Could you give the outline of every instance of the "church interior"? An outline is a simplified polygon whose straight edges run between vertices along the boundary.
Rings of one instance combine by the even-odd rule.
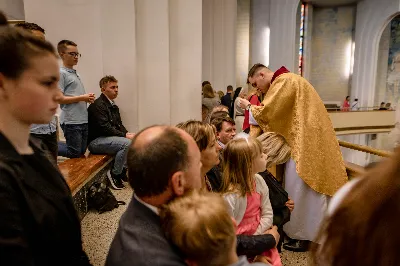
[[[205,121],[207,105],[205,101],[203,81],[208,81],[216,96],[222,90],[222,96],[233,91],[242,92],[258,91],[248,71],[256,64],[261,64],[273,72],[283,67],[310,83],[323,103],[340,147],[340,153],[349,180],[367,174],[370,166],[390,158],[400,142],[400,72],[400,0],[148,0],[0,0],[0,10],[4,12],[11,26],[24,22],[35,23],[45,29],[46,40],[55,46],[62,40],[72,40],[78,45],[80,58],[76,69],[88,94],[102,95],[98,82],[102,76],[113,75],[118,79],[119,95],[116,100],[126,132],[136,132],[153,125],[174,125],[189,120]],[[88,190],[95,180],[104,179],[114,161],[111,155],[90,155],[88,150],[81,158],[57,157],[58,167],[68,183],[81,223],[83,247],[93,265],[117,265],[106,262],[112,240],[117,231],[120,219],[129,205],[122,205],[114,210],[100,214],[88,208]],[[281,264],[270,264],[289,266],[310,265],[311,251],[293,252],[283,248],[280,254]],[[134,194],[132,188],[125,183],[125,189],[112,191],[117,200],[129,203]],[[251,121],[252,117],[259,122],[249,99],[251,104],[236,115]],[[277,165],[267,169],[278,179],[284,177],[287,170]],[[306,108],[316,104],[307,98],[298,96],[292,110],[298,108],[297,102]],[[57,137],[59,142],[66,142],[66,137],[57,122]],[[234,117],[237,134],[245,129]],[[259,99],[259,108],[268,97],[268,92]],[[63,111],[58,107],[57,120]],[[298,169],[300,162],[293,157]],[[316,123],[325,123],[317,118]],[[314,130],[312,125],[305,130]],[[64,63],[58,58],[60,66]],[[320,156],[320,151],[313,151]]]

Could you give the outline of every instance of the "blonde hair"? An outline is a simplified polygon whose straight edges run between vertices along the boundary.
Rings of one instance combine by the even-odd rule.
[[[228,212],[227,205],[224,199],[218,194],[202,191],[194,190],[181,197],[178,197],[167,205],[161,208],[160,213],[161,223],[167,238],[181,250],[186,258],[195,262],[200,266],[207,265],[224,265],[229,254],[234,247],[236,236],[233,222]]]
[[[203,92],[203,97],[206,98],[215,98],[216,95],[215,94],[214,90],[210,84],[207,84],[202,88]]]
[[[210,145],[214,142],[216,141],[216,132],[215,127],[209,124],[200,121],[192,120],[188,120],[190,121],[183,122],[176,125],[176,127],[181,129],[187,132],[188,134],[192,136],[196,143],[200,151],[204,150]]]
[[[222,193],[240,193],[241,196],[246,196],[247,193],[252,193],[254,190],[254,177],[252,171],[253,160],[260,154],[262,153],[262,146],[260,141],[250,137],[246,139],[234,139],[229,142],[224,150],[223,155],[224,166],[223,167]]]
[[[263,154],[266,154],[267,159],[267,163],[266,167],[269,168],[274,165],[277,165],[285,163],[290,159],[291,153],[291,149],[284,138],[284,137],[274,132],[266,132],[256,138],[262,143]]]

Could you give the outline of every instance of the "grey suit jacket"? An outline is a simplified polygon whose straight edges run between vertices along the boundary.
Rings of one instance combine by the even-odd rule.
[[[126,211],[121,218],[119,223],[119,227],[115,236],[112,242],[106,262],[106,266],[149,266],[162,265],[179,266],[186,265],[183,259],[176,248],[166,239],[160,224],[160,219],[156,214],[133,197]]]

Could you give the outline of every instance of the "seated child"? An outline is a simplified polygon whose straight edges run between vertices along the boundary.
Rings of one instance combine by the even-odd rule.
[[[223,171],[222,192],[230,207],[230,213],[238,225],[236,230],[236,234],[258,235],[262,234],[273,226],[273,212],[269,196],[269,190],[264,180],[258,173],[266,170],[266,156],[262,151],[262,146],[259,140],[250,137],[245,139],[235,139],[229,142],[223,153],[223,158],[224,164]],[[267,250],[262,254],[271,258],[271,264],[275,266],[280,266],[282,265],[278,251],[275,247],[275,249]]]
[[[241,266],[250,265],[245,256],[239,258],[236,253],[236,239],[234,222],[228,212],[228,206],[222,197],[217,194],[204,191],[191,191],[182,197],[178,197],[160,210],[160,216],[163,228],[168,239],[181,250],[186,259],[186,263],[190,266],[201,266],[205,265],[222,266]],[[260,257],[258,261],[268,262],[265,257]],[[266,264],[260,263],[253,263],[259,266]]]

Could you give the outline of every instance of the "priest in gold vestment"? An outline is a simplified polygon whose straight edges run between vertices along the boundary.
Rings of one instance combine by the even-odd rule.
[[[291,220],[284,227],[284,231],[292,240],[285,244],[283,248],[294,251],[306,251],[309,242],[315,239],[326,210],[329,199],[348,180],[340,148],[330,118],[322,101],[312,85],[305,79],[298,75],[291,73],[283,67],[274,73],[263,64],[256,64],[249,70],[248,81],[262,93],[266,93],[261,106],[252,106],[246,99],[241,99],[241,106],[250,112],[250,124],[254,125],[249,133],[254,136],[263,132],[274,132],[283,136],[291,149],[291,159],[285,165],[285,189],[297,205],[291,215]]]

